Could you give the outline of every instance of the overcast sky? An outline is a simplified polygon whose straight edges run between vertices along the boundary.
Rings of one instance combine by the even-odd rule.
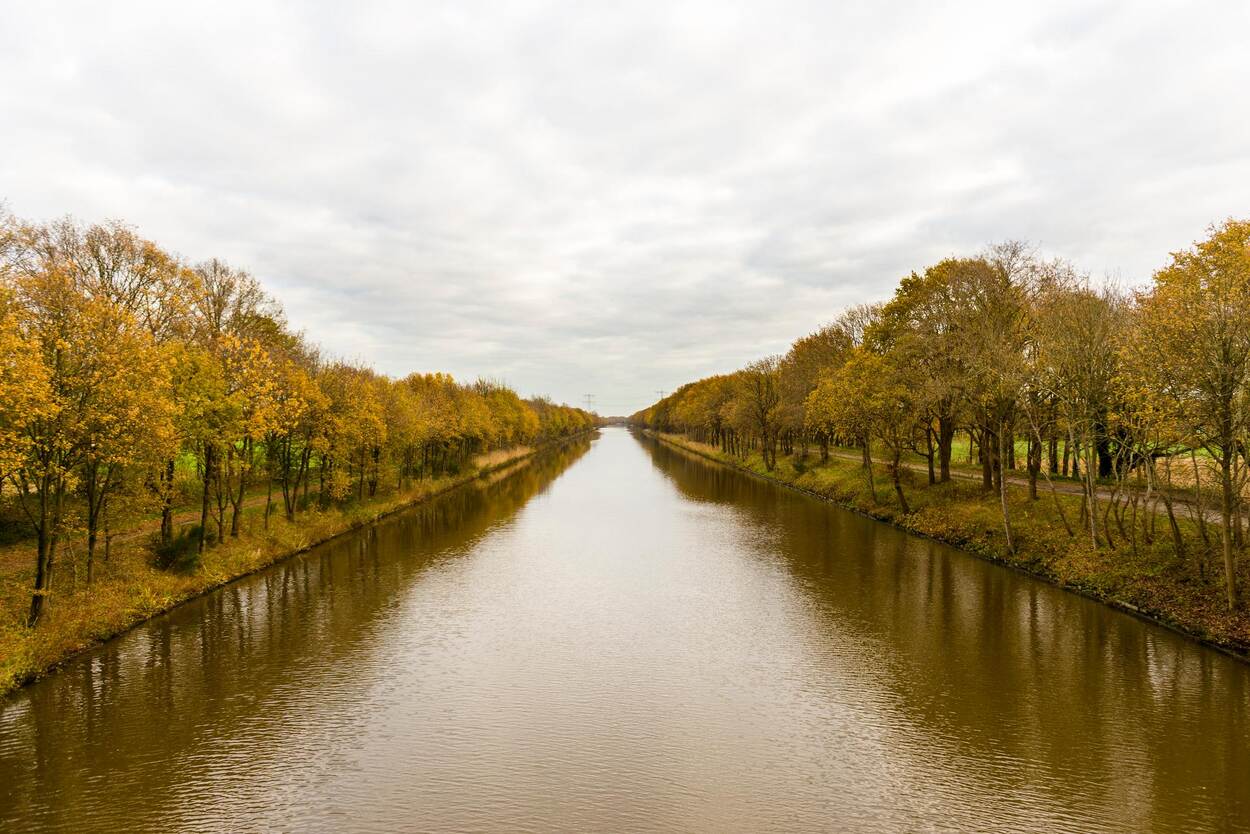
[[[290,319],[333,354],[366,361],[394,376],[420,369],[501,378],[521,390],[580,404],[592,392],[602,413],[628,413],[653,401],[655,392],[778,351],[852,304],[887,297],[900,275],[945,256],[1008,238],[1024,238],[1096,275],[1137,284],[1214,220],[1250,214],[1250,3],[1182,3],[699,2],[196,3],[0,3],[0,199],[23,218],[119,219],[190,260],[219,256],[254,272],[284,304]]]

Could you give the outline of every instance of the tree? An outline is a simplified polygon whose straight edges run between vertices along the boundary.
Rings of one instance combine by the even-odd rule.
[[[298,402],[279,402],[282,396],[290,393],[281,391],[278,384],[280,378],[271,356],[258,339],[227,333],[218,341],[218,359],[222,365],[226,396],[232,400],[232,411],[238,419],[227,426],[234,431],[222,438],[225,455],[221,465],[217,466],[219,511],[225,513],[220,498],[223,494],[231,509],[230,535],[237,538],[247,488],[256,465],[255,442],[279,431],[291,408],[298,410],[303,405]],[[219,515],[219,535],[222,520]]]
[[[163,412],[152,404],[153,385],[159,385],[161,370],[158,356],[127,313],[104,298],[90,298],[78,291],[71,273],[58,262],[42,262],[17,277],[14,284],[24,320],[20,326],[38,351],[49,391],[47,407],[31,417],[24,427],[26,454],[11,478],[16,483],[23,508],[36,533],[36,574],[28,622],[33,628],[43,615],[56,563],[57,549],[64,531],[66,498],[79,475],[87,475],[88,498],[95,507],[88,510],[89,538],[93,536],[99,508],[114,485],[113,468],[124,463],[138,437],[147,440],[160,435]]]
[[[762,455],[766,468],[771,472],[776,466],[777,435],[781,416],[780,412],[781,398],[779,388],[780,357],[772,356],[749,364],[740,374],[740,389],[751,424],[760,438]]]
[[[1054,405],[1069,434],[1069,446],[1084,453],[1083,485],[1091,544],[1096,548],[1099,543],[1096,478],[1099,470],[1095,460],[1100,444],[1105,442],[1110,411],[1119,368],[1120,350],[1127,318],[1124,302],[1112,290],[1095,290],[1073,276],[1065,280],[1052,281],[1039,293],[1034,306],[1034,334],[1036,349],[1032,386],[1042,400]]]
[[[8,288],[0,285],[0,495],[8,477],[18,472],[31,450],[32,437],[26,429],[36,420],[50,418],[53,406],[47,372],[40,359],[38,345],[23,332],[19,309],[13,294]]]
[[[821,381],[809,397],[806,404],[808,429],[859,445],[862,453],[862,463],[873,500],[877,500],[871,448],[872,435],[883,406],[879,400],[878,380],[884,369],[884,362],[881,357],[860,347],[855,349],[842,367]]]
[[[779,370],[782,422],[787,430],[804,431],[804,450],[809,436],[821,445],[822,460],[828,458],[828,434],[805,432],[805,402],[822,378],[841,366],[854,346],[853,338],[841,322],[835,322],[795,341],[781,362]]]
[[[254,467],[254,441],[265,432],[273,374],[262,340],[281,330],[281,311],[250,274],[216,258],[197,265],[190,273],[190,331],[196,350],[186,357],[192,359],[184,379],[193,384],[188,393],[199,400],[192,405],[205,418],[192,427],[197,438],[192,447],[197,456],[202,478],[200,551],[206,546],[210,494],[215,498],[218,539],[224,538],[226,509],[231,506],[231,534],[237,535],[248,477]],[[205,359],[215,363],[215,369],[205,366]]]
[[[196,456],[200,477],[200,521],[198,531],[198,550],[201,554],[207,549],[212,489],[220,464],[220,451],[233,433],[232,428],[238,419],[238,400],[230,396],[222,365],[208,348],[188,343],[175,353],[173,364],[173,398],[175,402],[175,427],[181,442]]]
[[[103,311],[99,317],[86,317],[84,325],[95,329],[79,336],[99,343],[92,377],[82,382],[90,391],[90,406],[81,414],[87,445],[79,476],[86,503],[86,580],[92,583],[99,531],[108,511],[110,499],[123,488],[126,476],[153,470],[172,454],[174,439],[172,404],[168,396],[170,370],[148,331],[140,329],[129,314],[115,306],[98,301]]]
[[[1007,243],[992,248],[986,256],[966,262],[959,275],[962,317],[959,327],[958,351],[968,375],[967,401],[979,428],[984,458],[983,480],[998,490],[1007,546],[1014,553],[1015,544],[1010,515],[1006,471],[1013,455],[1015,410],[1026,376],[1026,350],[1030,339],[1027,285],[1031,260],[1022,243]]]
[[[285,516],[289,522],[295,519],[301,486],[307,491],[318,429],[328,407],[328,401],[309,369],[289,358],[282,362],[275,394],[275,406],[277,418],[273,424],[267,442],[267,454],[270,465],[270,481],[276,478],[281,486]],[[266,518],[269,512],[267,499]]]
[[[916,370],[917,384],[923,388],[935,422],[937,469],[936,480],[944,483],[950,480],[950,464],[959,408],[966,393],[968,374],[964,353],[960,348],[966,321],[966,290],[970,288],[969,275],[979,270],[981,265],[973,260],[948,258],[918,274],[914,272],[902,279],[892,299],[881,308],[879,317],[867,331],[866,338],[876,351],[886,353],[906,341]]]
[[[1236,549],[1234,538],[1234,516],[1241,502],[1235,470],[1237,459],[1245,455],[1250,418],[1250,222],[1230,220],[1211,228],[1207,239],[1171,256],[1171,262],[1155,274],[1152,289],[1140,298],[1140,326],[1143,337],[1135,342],[1143,354],[1136,366],[1154,369],[1158,395],[1172,400],[1193,430],[1197,442],[1210,454],[1218,468],[1221,491],[1221,534],[1227,603],[1231,611],[1237,606]]]

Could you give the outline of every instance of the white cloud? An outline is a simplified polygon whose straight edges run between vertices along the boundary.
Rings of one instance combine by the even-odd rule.
[[[1137,282],[1212,221],[1246,212],[1250,133],[1240,102],[1250,67],[1243,44],[1250,8],[1238,3],[844,4],[784,2],[276,4],[9,4],[0,44],[0,197],[22,216],[120,217],[191,259],[219,255],[254,270],[285,303],[291,319],[334,353],[364,359],[393,374],[432,369],[502,377],[522,390],[574,401],[594,391],[603,411],[630,412],[678,383],[776,351],[854,302],[884,298],[900,275],[944,255],[1010,237],[1027,238],[1090,269]]]

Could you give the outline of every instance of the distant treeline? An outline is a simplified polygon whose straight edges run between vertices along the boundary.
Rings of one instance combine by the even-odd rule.
[[[119,223],[85,225],[69,220],[37,225],[0,213],[0,501],[18,504],[38,545],[29,626],[38,623],[52,582],[59,543],[71,533],[85,535],[87,582],[91,577],[100,533],[122,518],[160,513],[162,540],[174,536],[172,515],[186,468],[193,468],[200,513],[198,549],[238,532],[248,487],[267,484],[266,523],[278,500],[290,520],[303,508],[373,495],[382,481],[393,487],[460,468],[478,453],[570,435],[595,426],[596,415],[542,398],[524,400],[503,384],[481,380],[466,386],[439,372],[393,379],[361,365],[323,358],[316,346],[288,326],[281,307],[249,273],[216,259],[189,264]]]
[[[1085,488],[1079,518],[1069,519],[1056,499],[1057,514],[1069,537],[1085,536],[1094,549],[1138,544],[1138,531],[1125,515],[1142,497],[1166,511],[1174,553],[1201,576],[1221,571],[1230,609],[1237,606],[1236,574],[1247,541],[1245,491],[1250,469],[1250,222],[1231,220],[1212,228],[1207,239],[1171,256],[1147,289],[1131,292],[1095,285],[1066,260],[1041,260],[1019,242],[993,246],[975,257],[951,257],[904,278],[888,303],[850,308],[831,324],[795,342],[787,354],[761,359],[734,373],[693,382],[630,418],[637,425],[689,434],[735,455],[757,449],[771,470],[778,456],[817,445],[826,458],[831,444],[858,447],[874,496],[873,449],[884,451],[891,483],[904,512],[909,512],[899,468],[905,455],[918,454],[927,460],[929,483],[948,482],[956,434],[967,433],[986,490],[999,490],[1007,547],[1015,548],[1003,470],[1024,470],[1031,498],[1038,499],[1038,479],[1071,472]],[[1178,523],[1177,495],[1200,533],[1200,546],[1188,545]],[[1219,530],[1208,532],[1203,493],[1208,507],[1218,506]]]

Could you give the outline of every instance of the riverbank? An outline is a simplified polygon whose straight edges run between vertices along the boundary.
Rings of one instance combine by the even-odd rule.
[[[502,473],[544,450],[574,439],[565,438],[536,448],[522,446],[478,456],[472,468],[458,475],[419,481],[407,489],[389,491],[358,503],[304,511],[291,523],[278,511],[265,526],[263,507],[248,510],[239,536],[207,550],[192,568],[184,570],[155,568],[156,553],[152,535],[120,536],[96,581],[54,596],[44,621],[36,629],[25,628],[24,621],[30,598],[30,579],[20,572],[5,576],[0,589],[0,697],[53,671],[70,658],[182,604],[348,532],[482,478]]]
[[[984,493],[977,483],[963,482],[929,485],[910,470],[903,473],[904,488],[911,513],[902,512],[883,465],[878,473],[875,499],[859,462],[836,457],[822,463],[817,456],[779,456],[774,471],[767,471],[758,452],[741,458],[683,436],[648,431],[644,433],[676,448],[808,494],[907,531],[957,547],[985,559],[1018,569],[1051,583],[1174,630],[1243,660],[1250,660],[1250,616],[1243,607],[1232,614],[1225,609],[1222,584],[1217,576],[1198,581],[1172,554],[1165,520],[1155,524],[1157,535],[1147,542],[1148,520],[1139,521],[1143,531],[1135,546],[1127,538],[1116,548],[1094,548],[1085,536],[1066,534],[1060,512],[1075,524],[1081,501],[1078,496],[1044,494],[1032,501],[1022,488],[1009,489],[1009,505],[1017,548],[1014,553],[1007,548],[998,495]],[[1197,533],[1188,522],[1181,522],[1182,532],[1197,547]]]

